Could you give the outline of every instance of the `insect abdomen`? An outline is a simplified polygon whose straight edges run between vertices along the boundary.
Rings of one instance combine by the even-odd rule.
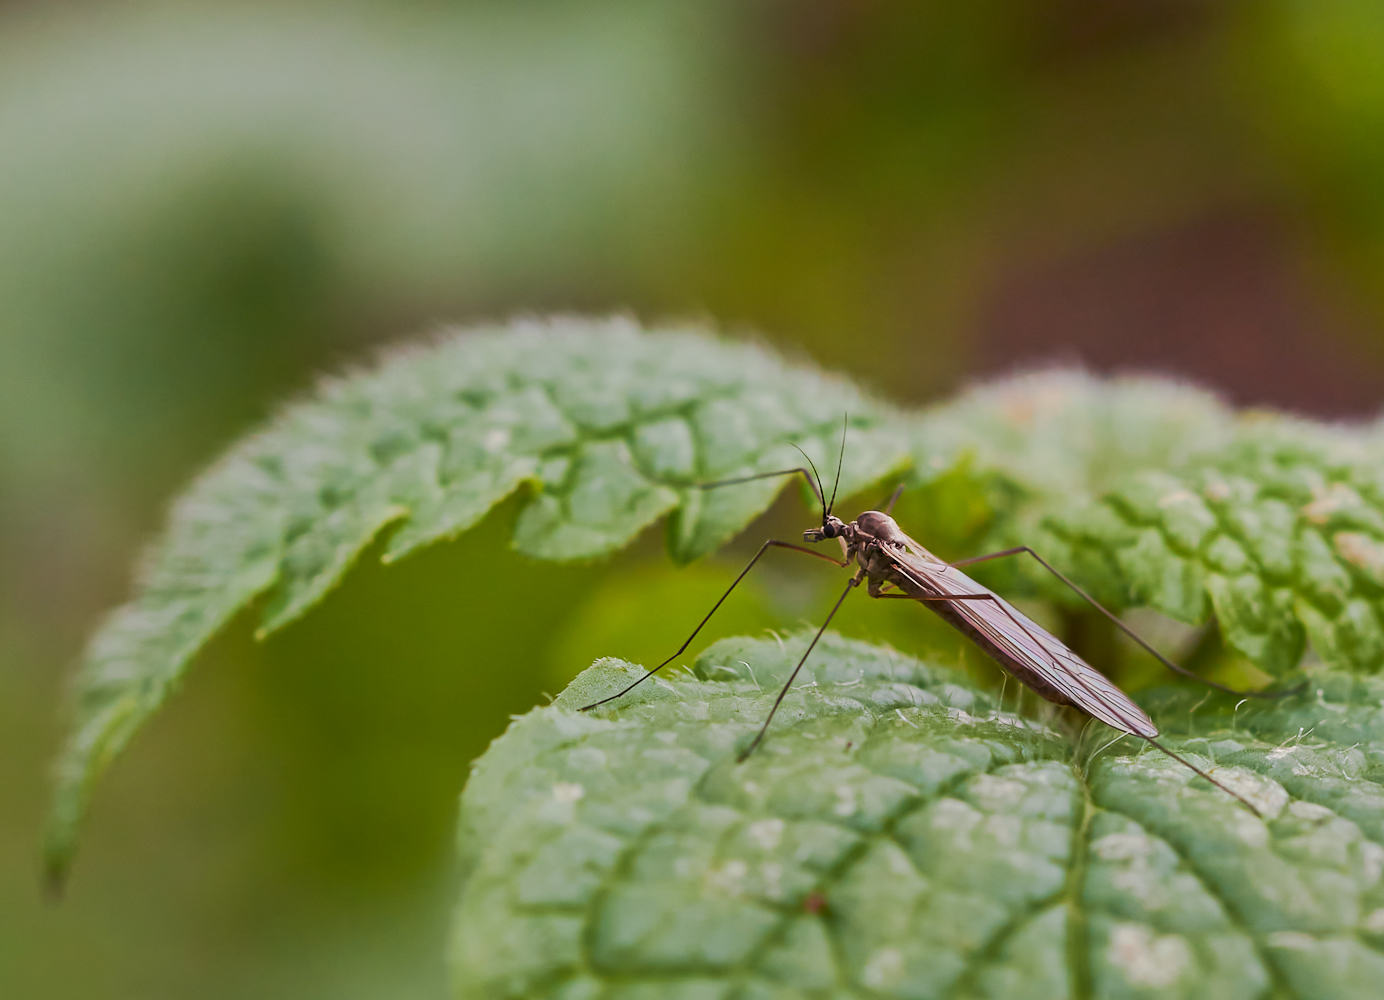
[[[1073,705],[1072,701],[1041,674],[994,643],[990,637],[978,629],[958,611],[953,604],[940,601],[926,601],[924,605],[968,637],[983,651],[1020,682],[1034,691],[1046,700],[1059,705]]]

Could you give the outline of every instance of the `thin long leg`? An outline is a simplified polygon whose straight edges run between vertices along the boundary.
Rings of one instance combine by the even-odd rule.
[[[1038,642],[995,594],[971,594],[963,595],[911,597],[905,594],[891,594],[873,595],[878,599],[900,598],[923,601],[978,600],[993,600],[1012,622],[1022,630],[1040,648],[1046,650],[1046,646]],[[1238,800],[1253,812],[1256,817],[1262,818],[1262,814],[1252,803],[1182,757],[1151,738],[1140,736],[1154,747]],[[1093,697],[1097,697],[1078,676],[1072,676],[1074,680],[1084,688]]]
[[[1011,613],[1003,601],[992,593],[950,593],[944,596],[935,596],[927,595],[917,598],[909,593],[872,593],[872,598],[876,600],[925,600],[936,600],[936,602],[949,602],[949,600],[990,600],[1025,634],[1038,649],[1048,651],[1048,646],[1026,628],[1022,622]],[[1048,652],[1048,655],[1057,669],[1062,669],[1062,664],[1057,663],[1057,658]],[[1077,683],[1081,683],[1081,678],[1073,678]],[[1095,697],[1094,691],[1091,697]]]
[[[971,600],[990,601],[1017,628],[1027,637],[1035,651],[1041,651],[1055,672],[1067,676],[1084,691],[1092,703],[1109,704],[1088,685],[1083,677],[1065,667],[1044,641],[1039,640],[1008,605],[996,595],[988,591],[976,594],[904,596],[920,601],[934,601]],[[898,595],[873,593],[872,598],[892,598]],[[1130,735],[1140,735],[1127,728]],[[899,565],[898,570],[906,573],[903,567]],[[1082,708],[1090,713],[1085,707],[1078,704]]]
[[[1049,651],[1047,645],[1040,640],[1015,616],[998,596],[991,593],[973,594],[962,594],[939,596],[915,596],[898,593],[883,593],[870,595],[876,599],[905,599],[923,602],[948,602],[962,600],[989,601],[994,603],[1016,627],[1022,631],[1036,647],[1043,650],[1047,655],[1051,664],[1059,671],[1067,673],[1054,655]],[[1084,688],[1093,698],[1097,697],[1079,676],[1072,675],[1072,679]]]
[[[1037,648],[1042,650],[1047,656],[1052,666],[1059,672],[1069,673],[1058,661],[1056,655],[1049,650],[1047,644],[1039,640],[1019,619],[1006,603],[993,593],[987,591],[980,594],[970,595],[947,595],[912,597],[912,599],[923,601],[958,599],[991,601],[1030,641]],[[1095,700],[1099,700],[1079,676],[1072,675],[1074,680]],[[923,583],[914,577],[901,565],[896,564],[896,568],[921,588]],[[875,594],[876,597],[887,597],[891,595]]]
[[[1294,694],[1303,689],[1301,685],[1287,691],[1277,692],[1265,692],[1241,691],[1202,677],[1173,662],[1155,649],[1117,616],[1102,605],[1040,556],[1028,546],[1020,546],[1003,551],[957,561],[949,564],[953,567],[960,567],[1005,557],[1026,553],[1030,555],[1046,569],[1114,624],[1118,628],[1170,670],[1211,687],[1236,696],[1275,699]]]
[[[1226,786],[1178,754],[1168,749],[1155,740],[1145,737],[1141,738],[1169,757],[1182,764],[1217,787],[1241,802],[1258,818],[1263,819],[1261,812],[1250,802],[1244,797]]]
[[[779,693],[769,713],[752,743],[738,758],[738,762],[743,762],[755,750],[762,740],[779,707],[791,688],[798,674],[844,600],[860,582],[860,576],[852,578],[821,626]],[[974,594],[972,595],[956,595],[949,597],[935,597],[911,598],[917,600],[986,600],[999,602],[994,594]]]
[[[1252,803],[1182,757],[1150,738],[1140,736],[1156,748],[1240,801],[1258,817],[1262,818],[1261,813]],[[976,594],[974,595],[956,595],[949,597],[938,597],[928,596],[910,599],[926,601],[930,600],[937,601],[964,599],[982,600],[987,599],[995,601],[1002,611],[1032,639],[1032,635],[1008,610],[994,594]],[[1072,677],[1094,697],[1094,693],[1082,682],[1080,677]],[[899,597],[908,597],[908,595],[878,595],[882,598]],[[1042,644],[1038,643],[1039,647],[1046,649]]]
[[[767,550],[772,547],[782,548],[805,553],[844,568],[849,562],[837,560],[818,551],[791,543],[771,539],[766,541],[721,597],[684,642],[670,657],[614,695],[582,707],[580,711],[584,712],[619,698],[626,694],[682,654],[700,631]]]
[[[819,504],[825,509],[825,500],[819,487],[809,470],[803,467],[797,467],[789,469],[781,470],[697,484],[697,488],[704,490],[780,476],[799,474],[803,475]]]
[[[849,594],[860,582],[860,576],[855,576],[850,581],[821,626],[779,693],[769,713],[756,736],[748,748],[739,755],[737,762],[743,762],[755,750],[762,740],[781,703],[792,686],[803,665],[839,608]]]
[[[906,484],[900,483],[891,495],[886,503],[882,508],[882,512],[886,514],[890,514],[897,501],[900,497],[905,488]]]
[[[875,599],[904,599],[922,602],[948,602],[962,600],[993,601],[1007,617],[1038,647],[1047,652],[1047,645],[1042,642],[1012,614],[998,596],[990,593],[935,596],[930,595],[918,596],[892,592],[870,595]],[[1048,653],[1053,665],[1059,670],[1063,669],[1053,654]],[[1077,683],[1084,685],[1079,677],[1074,677]]]

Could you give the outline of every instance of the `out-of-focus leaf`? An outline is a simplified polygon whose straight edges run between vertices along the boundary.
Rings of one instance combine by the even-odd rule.
[[[1049,530],[1047,522],[1052,513],[1088,505],[1133,471],[1181,467],[1194,455],[1227,441],[1234,432],[1234,413],[1209,392],[1172,381],[1151,377],[1104,379],[1068,369],[1028,374],[981,385],[925,413],[916,426],[914,471],[909,487],[923,498],[923,505],[900,508],[927,520],[912,531],[926,545],[931,538],[939,548],[958,558],[1027,543],[1105,597],[1119,603],[1126,588],[1110,585],[1108,566]],[[1019,562],[1024,577],[1048,596],[1063,599],[1063,592]]]
[[[75,490],[72,475],[167,476],[256,414],[256,403],[301,379],[304,370],[381,328],[370,316],[424,315],[570,294],[638,266],[653,248],[679,245],[700,196],[692,180],[712,174],[731,145],[721,115],[737,104],[717,97],[734,75],[704,69],[710,52],[721,52],[733,19],[723,11],[663,4],[555,4],[541,15],[517,5],[212,5],[159,3],[87,10],[87,17],[8,16],[0,33],[0,297],[0,460],[9,466],[0,490],[42,503],[47,492]]]
[[[980,384],[958,397],[932,408],[919,419],[916,436],[918,459],[913,484],[926,484],[967,457],[974,475],[1000,474],[1018,484],[1026,493],[1047,497],[1098,496],[1130,471],[1182,464],[1191,456],[1228,440],[1234,426],[1234,412],[1208,391],[1168,379],[1152,377],[1101,378],[1078,370],[1054,369]]]
[[[1075,747],[1056,733],[1004,713],[961,677],[886,649],[827,636],[814,653],[761,748],[744,765],[735,763],[808,639],[803,634],[782,642],[728,639],[705,651],[691,674],[650,682],[626,699],[584,716],[574,710],[639,673],[621,661],[599,661],[551,706],[524,715],[478,762],[462,801],[461,851],[466,873],[451,946],[458,995],[469,997],[1028,997],[1261,998],[1375,997],[1384,967],[1384,795],[1376,778],[1381,685],[1325,674],[1299,699],[1235,714],[1233,702],[1194,717],[1199,736],[1168,737],[1171,744],[1257,805],[1262,819],[1185,768],[1132,741],[1104,749],[1098,736]],[[1170,718],[1187,724],[1186,710],[1169,707]]]
[[[593,559],[620,548],[661,517],[672,512],[667,541],[675,559],[689,560],[713,550],[765,509],[787,482],[781,477],[704,491],[697,484],[801,465],[798,446],[829,469],[848,412],[851,444],[840,481],[845,494],[874,482],[906,461],[907,445],[897,417],[841,380],[784,361],[758,347],[719,341],[693,330],[644,335],[632,321],[570,319],[456,333],[433,346],[398,353],[374,370],[323,384],[314,400],[288,408],[265,429],[233,448],[176,502],[165,536],[150,552],[134,599],[114,613],[92,641],[79,681],[77,727],[61,763],[49,844],[49,868],[60,874],[73,852],[75,832],[93,781],[177,682],[192,659],[219,628],[265,593],[260,636],[301,616],[337,583],[366,546],[391,528],[385,561],[462,533],[521,486],[533,492],[516,525],[514,545],[531,557],[558,560]]]

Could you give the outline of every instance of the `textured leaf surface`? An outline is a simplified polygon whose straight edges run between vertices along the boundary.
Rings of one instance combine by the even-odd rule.
[[[1308,641],[1322,662],[1343,669],[1377,671],[1384,660],[1384,471],[1373,432],[1306,425],[1282,419],[1264,419],[1243,424],[1230,442],[1177,468],[1152,469],[1126,477],[1097,505],[1049,519],[1050,530],[1074,547],[1101,554],[1126,585],[1125,603],[1146,604],[1184,622],[1200,622],[1213,610],[1227,641],[1268,673],[1283,675],[1296,668]]]
[[[1058,369],[1013,377],[981,385],[921,415],[915,437],[918,457],[915,482],[922,484],[966,461],[975,475],[1003,475],[1030,497],[1098,497],[1128,473],[1146,468],[1180,466],[1195,454],[1212,450],[1229,440],[1235,425],[1234,413],[1207,391],[1162,378],[1142,377],[1103,379],[1079,371]]]
[[[926,487],[941,483],[969,497],[985,528],[969,547],[987,552],[1025,543],[1077,578],[1115,608],[1146,605],[1185,623],[1199,624],[1214,613],[1227,642],[1262,669],[1278,676],[1295,670],[1309,641],[1319,658],[1335,668],[1376,671],[1384,661],[1384,457],[1377,428],[1332,427],[1255,413],[1237,417],[1207,393],[1157,379],[1099,380],[1072,372],[1053,372],[985,386],[922,419],[915,481]],[[1021,574],[1042,594],[1071,603],[1075,598],[1026,559]]]
[[[841,380],[790,364],[755,346],[718,341],[694,330],[645,335],[630,321],[556,320],[462,333],[392,357],[375,370],[324,384],[314,399],[287,409],[263,431],[243,441],[198,480],[174,507],[164,539],[149,553],[135,598],[112,615],[90,644],[80,679],[77,730],[62,760],[49,844],[50,867],[63,869],[93,780],[175,685],[194,655],[235,615],[266,593],[261,636],[294,620],[318,602],[373,540],[390,528],[386,561],[463,532],[523,485],[532,492],[517,524],[514,545],[534,558],[573,560],[607,555],[669,513],[669,545],[676,559],[689,560],[716,548],[766,508],[787,481],[776,479],[702,492],[695,483],[800,465],[796,444],[820,460],[836,455],[843,414],[850,413],[850,448],[841,484],[848,494],[906,463],[908,449],[897,417]]]
[[[1079,371],[1055,370],[1029,374],[981,385],[923,414],[915,426],[915,463],[910,485],[933,502],[921,509],[905,507],[921,521],[912,534],[960,557],[1028,544],[1116,607],[1130,604],[1130,584],[1102,548],[1079,544],[1070,531],[1054,531],[1054,518],[1083,512],[1132,473],[1182,468],[1199,455],[1214,451],[1234,439],[1236,415],[1209,392],[1164,379],[1147,377],[1100,379]],[[1071,603],[1072,595],[1029,561],[1021,559],[1008,566],[1012,585],[1021,583],[1051,599]]]
[[[805,641],[726,640],[707,650],[690,674],[649,684],[615,709],[581,716],[572,709],[614,688],[637,669],[612,660],[597,662],[554,705],[523,716],[479,761],[463,798],[461,846],[466,876],[451,945],[459,995],[470,997],[949,997],[1332,998],[1376,997],[1384,977],[1384,789],[1379,785],[1384,683],[1323,672],[1308,692],[1285,705],[1162,710],[1167,724],[1200,734],[1168,739],[1259,806],[1262,820],[1184,768],[1130,742],[1089,755],[1105,741],[1090,733],[1079,754],[1058,734],[996,710],[994,701],[953,674],[888,650],[828,636],[819,646],[760,753],[734,764]]]

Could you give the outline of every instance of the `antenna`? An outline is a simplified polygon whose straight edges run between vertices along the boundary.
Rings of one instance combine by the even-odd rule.
[[[843,430],[841,447],[838,462],[838,468],[837,470],[830,502],[826,508],[826,514],[829,515],[833,509],[843,465],[845,444],[848,424],[848,413],[844,415],[843,424]]]

